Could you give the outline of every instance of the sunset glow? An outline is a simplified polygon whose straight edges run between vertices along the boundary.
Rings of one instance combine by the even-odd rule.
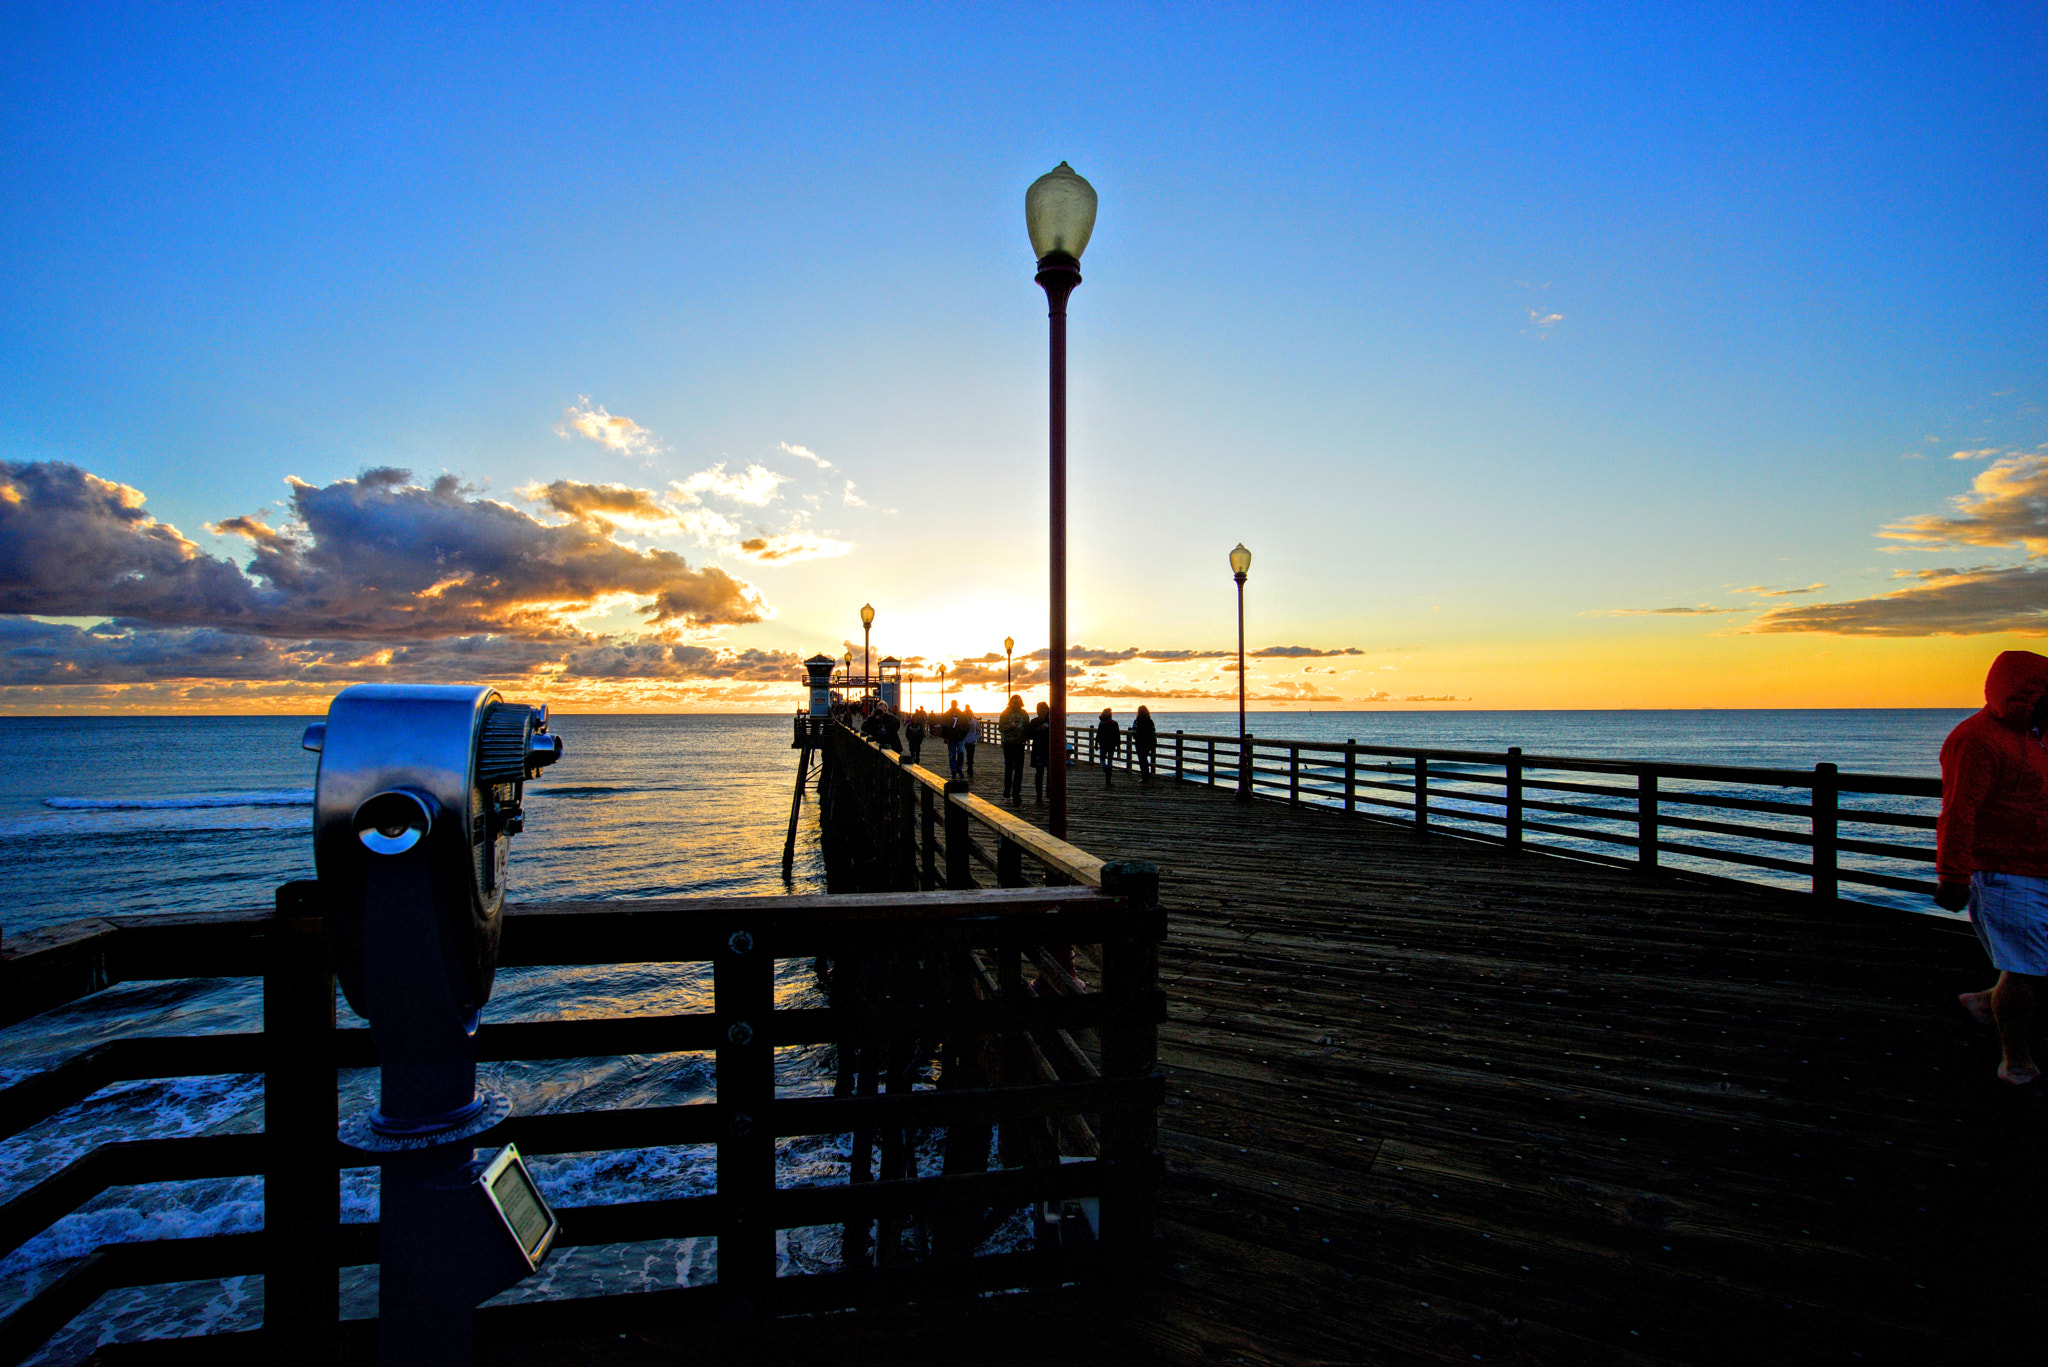
[[[1989,659],[2048,636],[2048,211],[2041,107],[2048,46],[2038,12],[1812,6],[1739,18],[1673,8],[1494,6],[1462,14],[1308,6],[1247,27],[1241,15],[1091,12],[1057,95],[1010,20],[979,11],[563,16],[545,6],[446,19],[402,7],[240,24],[214,12],[22,9],[4,19],[11,147],[0,346],[0,712],[313,712],[357,680],[484,681],[569,711],[788,711],[801,700],[801,658],[861,652],[860,604],[875,604],[874,655],[903,658],[917,700],[1002,706],[1005,635],[1026,700],[1044,696],[1047,601],[1045,308],[1023,222],[1024,187],[1063,159],[1095,184],[1101,209],[1069,314],[1071,708],[1235,709],[1234,543],[1248,545],[1246,689],[1255,710],[1974,706]]]

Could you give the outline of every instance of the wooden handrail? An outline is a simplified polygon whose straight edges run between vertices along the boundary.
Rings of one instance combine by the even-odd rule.
[[[1841,834],[1841,827],[1861,825],[1929,831],[1936,819],[1928,813],[1886,812],[1842,803],[1846,796],[1940,799],[1942,783],[1935,778],[1836,771],[1826,763],[1811,770],[1524,753],[1519,747],[1491,751],[1264,738],[1207,733],[1176,731],[1160,738],[1176,781],[1235,788],[1242,775],[1254,798],[1325,807],[1354,817],[1611,863],[1585,846],[1631,846],[1638,869],[1754,884],[1747,870],[1804,873],[1814,896],[1833,901],[1843,884],[1931,893],[1933,883],[1841,864],[1843,856],[1930,865],[1933,845],[1867,841]],[[1812,853],[1804,864],[1737,848],[1664,839],[1665,831],[1693,831],[1705,837],[1807,847]],[[1788,799],[1673,788],[1675,781],[1794,791]],[[1805,829],[1706,818],[1715,809],[1802,820]],[[1069,725],[1068,739],[1082,762],[1097,761],[1093,726]],[[1553,813],[1596,824],[1577,828],[1529,816]],[[1548,801],[1546,794],[1577,794],[1594,800],[1591,804]],[[1127,770],[1134,763],[1127,744],[1114,759]],[[1697,864],[1725,866],[1730,874],[1706,874]],[[1664,855],[1680,855],[1689,863],[1674,869]],[[1626,782],[1573,781],[1578,775]]]
[[[716,1146],[718,1196],[578,1211],[579,1234],[674,1238],[679,1228],[720,1236],[719,1286],[726,1297],[833,1297],[832,1286],[861,1287],[860,1278],[776,1279],[775,1230],[790,1226],[963,1210],[1008,1192],[1028,1201],[1084,1191],[1102,1200],[1104,1239],[1135,1255],[1149,1241],[1154,1201],[1152,1119],[1164,1096],[1152,1043],[1167,1006],[1156,980],[1156,945],[1166,926],[1141,865],[1116,870],[967,794],[950,793],[947,812],[987,827],[1075,885],[802,896],[728,897],[511,904],[505,909],[501,965],[711,961],[711,1009],[697,1014],[487,1024],[478,1039],[481,1059],[525,1059],[714,1050],[717,1096],[711,1103],[511,1117],[473,1143],[515,1142],[533,1154],[698,1143]],[[265,1333],[284,1348],[330,1340],[340,1326],[334,1267],[363,1257],[374,1230],[339,1225],[338,1169],[364,1161],[336,1141],[336,1068],[375,1063],[369,1031],[337,1029],[317,884],[284,886],[274,911],[205,917],[99,916],[7,941],[5,981],[50,1006],[127,978],[262,973],[265,1033],[115,1040],[0,1091],[0,1129],[19,1130],[108,1082],[252,1068],[264,1072],[264,1133],[104,1143],[0,1205],[0,1253],[114,1185],[242,1173],[263,1174],[266,1235],[192,1241],[193,1258],[171,1264],[116,1246],[84,1261],[0,1321],[0,1346],[28,1351],[109,1287],[158,1281],[222,1259],[266,1277]],[[1099,1155],[1115,1162],[891,1180],[801,1193],[777,1191],[773,1145],[784,1135],[1052,1123],[1097,1145],[1083,1110],[1118,1136]],[[778,957],[991,952],[1008,962],[1071,941],[1101,943],[1111,963],[1099,991],[949,996],[903,1004],[854,997],[825,1008],[775,1006],[773,972]],[[1104,1064],[1064,1078],[1049,1068],[984,1085],[807,1098],[777,1096],[775,1048],[824,1041],[883,1049],[965,1034],[1066,1040],[1083,1028],[1101,1033]],[[956,1278],[959,1267],[933,1265],[934,1279]]]

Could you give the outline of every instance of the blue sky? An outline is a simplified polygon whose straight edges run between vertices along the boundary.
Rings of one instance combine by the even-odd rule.
[[[786,660],[858,639],[858,604],[877,604],[877,647],[949,663],[1044,641],[1044,313],[1021,220],[1023,187],[1063,158],[1095,184],[1103,206],[1072,308],[1072,637],[1108,653],[1077,690],[1234,703],[1236,679],[1198,656],[1232,641],[1228,548],[1251,545],[1250,643],[1357,652],[1253,670],[1270,705],[1594,706],[1968,704],[1997,649],[2038,645],[2048,607],[2044,393],[2048,10],[1991,5],[1675,6],[781,7],[775,13],[583,7],[13,7],[1,22],[6,174],[0,185],[0,457],[23,477],[0,534],[0,707],[295,707],[349,680],[469,664],[591,707],[782,706]],[[376,539],[438,497],[446,564],[500,503],[543,528],[596,529],[594,503],[557,482],[646,491],[645,518],[601,523],[617,584],[567,588],[528,566],[458,614],[445,587],[385,573]],[[179,569],[134,549],[148,530],[112,487],[246,582],[205,610],[135,584]],[[721,574],[722,605],[650,615],[655,551]],[[250,570],[256,524],[296,544],[297,587]],[[350,524],[306,522],[286,478],[368,511]],[[333,604],[373,591],[411,616],[341,620]],[[634,424],[627,444],[585,437],[600,413]],[[411,485],[359,480],[378,466],[412,471]],[[38,478],[57,462],[102,482]]]

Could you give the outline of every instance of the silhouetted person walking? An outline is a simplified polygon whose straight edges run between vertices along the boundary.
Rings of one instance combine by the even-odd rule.
[[[1157,728],[1147,706],[1140,704],[1131,727],[1131,735],[1141,782],[1150,783],[1154,772],[1157,737]]]
[[[1041,806],[1044,801],[1045,777],[1049,759],[1051,739],[1049,702],[1041,701],[1037,706],[1036,714],[1025,724],[1024,733],[1032,769],[1036,802]]]
[[[947,746],[950,777],[963,778],[966,760],[965,751],[965,739],[968,729],[956,700],[944,714],[938,733]]]
[[[1106,787],[1113,786],[1113,767],[1121,741],[1122,727],[1112,716],[1112,709],[1105,707],[1095,728],[1095,734],[1098,758],[1102,766]]]
[[[1004,761],[1002,797],[1021,802],[1025,748],[1024,732],[1029,720],[1020,695],[1011,694],[1008,705],[998,718],[998,729]]]

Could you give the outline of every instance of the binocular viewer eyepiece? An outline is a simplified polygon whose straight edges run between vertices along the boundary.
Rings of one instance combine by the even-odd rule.
[[[359,840],[373,855],[400,855],[412,848],[429,833],[438,814],[438,805],[426,794],[407,789],[391,789],[373,796],[359,806],[354,815],[353,825]]]

